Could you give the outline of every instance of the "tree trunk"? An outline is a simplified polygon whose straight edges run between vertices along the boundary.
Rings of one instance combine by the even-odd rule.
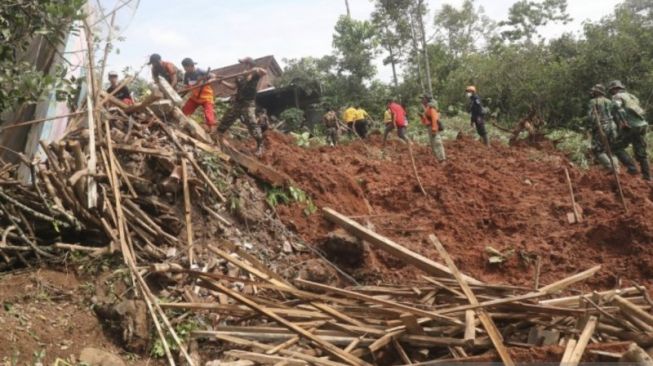
[[[417,16],[420,27],[421,33],[421,39],[423,51],[424,61],[427,80],[427,83],[429,95],[433,96],[432,83],[430,68],[430,61],[427,46],[425,34],[425,28],[423,20],[423,16],[422,12],[423,8],[423,0],[419,0],[418,5],[417,12]]]
[[[388,42],[388,46],[387,48],[389,53],[393,76],[393,81],[395,89],[399,88],[398,87],[398,81],[396,69],[396,62],[395,55],[391,42]],[[386,32],[389,36],[390,32],[391,31],[389,31],[386,26]]]
[[[345,3],[347,12],[347,16],[350,17],[351,17],[350,7],[349,5],[349,1],[347,0],[345,0]]]
[[[418,45],[416,32],[414,26],[414,22],[413,15],[409,12],[410,25],[411,31],[411,36],[414,53],[416,60],[418,77],[421,89],[422,94],[426,93],[425,92],[425,88],[424,81],[422,75],[422,69],[420,57],[420,53]]]

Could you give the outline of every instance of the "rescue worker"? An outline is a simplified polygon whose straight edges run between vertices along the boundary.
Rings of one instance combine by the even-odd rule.
[[[484,116],[484,109],[482,103],[481,98],[478,94],[475,86],[468,86],[466,89],[466,96],[470,99],[470,104],[469,108],[471,115],[471,125],[476,128],[477,132],[486,146],[489,146],[489,139],[485,125]]]
[[[192,115],[198,107],[202,106],[204,114],[204,120],[208,131],[213,131],[216,125],[216,121],[214,109],[214,92],[212,85],[206,85],[190,90],[190,95],[181,111],[187,116]],[[190,58],[185,58],[181,61],[185,72],[183,82],[186,87],[190,87],[207,81],[210,77],[209,73],[196,67],[196,63]]]
[[[356,107],[356,111],[354,125],[354,129],[358,136],[362,138],[366,138],[368,127],[368,123],[369,115],[364,109],[357,105]]]
[[[406,132],[408,123],[406,115],[405,109],[393,99],[389,99],[387,102],[387,107],[390,112],[391,117],[390,122],[386,124],[384,133],[383,144],[384,148],[389,134],[393,129],[397,128],[397,133],[399,138],[408,144],[408,140],[406,136]]]
[[[440,115],[435,104],[435,101],[430,96],[426,95],[422,98],[423,113],[420,117],[423,124],[429,129],[430,144],[433,153],[440,162],[446,160],[446,156],[441,136],[441,128]]]
[[[635,156],[640,165],[642,177],[647,181],[651,180],[647,149],[646,135],[648,127],[648,123],[645,119],[645,113],[637,97],[627,92],[622,82],[618,80],[614,80],[609,84],[608,88],[611,95],[613,104],[612,115],[618,127],[618,137],[614,148],[616,157],[627,167],[629,174],[637,174],[637,169],[631,157],[626,153],[625,149],[632,144]]]
[[[590,89],[591,99],[588,106],[588,117],[589,123],[588,130],[591,131],[591,145],[592,151],[598,162],[607,170],[612,171],[614,166],[618,173],[618,162],[614,156],[612,163],[607,153],[608,151],[598,126],[600,124],[601,128],[610,147],[614,145],[617,135],[617,126],[613,119],[612,112],[613,104],[611,100],[606,97],[605,87],[601,84],[597,84]]]
[[[353,105],[345,109],[342,119],[345,123],[347,127],[348,131],[348,135],[351,137],[354,131],[354,124],[358,115],[357,110]]]
[[[250,134],[256,141],[257,146],[255,155],[260,156],[263,152],[263,139],[260,126],[257,123],[255,114],[257,89],[260,79],[267,74],[266,70],[257,66],[251,57],[246,57],[239,60],[239,63],[245,65],[247,74],[237,78],[235,84],[233,84],[222,80],[222,84],[237,91],[229,109],[226,111],[222,121],[217,129],[219,140],[222,140],[225,132],[231,127],[236,120],[240,118],[241,122],[245,124]]]
[[[155,53],[151,55],[149,61],[149,65],[151,65],[152,78],[154,82],[158,82],[158,76],[162,76],[172,87],[173,89],[177,87],[178,81],[178,70],[176,66],[171,62],[163,61],[160,55]]]
[[[134,104],[130,91],[126,85],[121,87],[118,91],[114,92],[118,86],[118,73],[114,71],[110,71],[108,74],[108,78],[111,85],[106,89],[107,94],[113,94],[116,98],[120,100],[124,103],[130,106]]]
[[[326,130],[326,138],[327,142],[330,146],[334,146],[338,144],[338,123],[339,123],[337,114],[334,108],[329,108],[325,114],[322,119]]]
[[[262,108],[258,111],[257,116],[257,122],[260,128],[262,133],[264,133],[269,129],[270,123],[270,119],[267,112],[266,108]]]

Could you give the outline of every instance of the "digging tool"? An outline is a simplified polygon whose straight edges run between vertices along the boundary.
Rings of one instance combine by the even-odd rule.
[[[613,158],[613,155],[606,135],[601,125],[599,116],[595,106],[593,106],[592,111],[593,116],[600,135],[611,165],[614,176],[616,181],[621,202],[624,208],[625,213],[628,213],[628,209],[623,193],[622,187],[620,181]]]
[[[575,222],[578,223],[582,222],[582,218],[576,202],[572,184],[569,173],[567,168],[565,166],[564,170],[570,194]]]
[[[412,150],[411,144],[410,140],[407,144],[411,160],[413,171],[417,182],[420,188],[420,189],[424,196],[428,196],[423,186],[420,178],[418,174],[414,157]]]

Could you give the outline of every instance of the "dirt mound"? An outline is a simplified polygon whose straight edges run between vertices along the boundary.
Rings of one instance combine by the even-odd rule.
[[[598,264],[604,264],[603,272],[592,279],[592,286],[609,287],[620,279],[650,284],[653,260],[653,203],[649,200],[653,195],[651,187],[636,177],[621,176],[630,213],[624,213],[616,196],[612,177],[598,170],[582,171],[575,169],[565,157],[548,148],[541,150],[523,146],[507,147],[496,145],[488,148],[466,136],[445,143],[449,162],[440,165],[425,146],[414,146],[418,172],[429,196],[422,196],[412,172],[409,153],[405,145],[393,141],[382,153],[380,136],[335,147],[299,148],[286,136],[272,133],[267,136],[268,151],[262,160],[276,169],[290,175],[299,186],[310,194],[318,207],[331,207],[364,223],[408,248],[431,258],[438,258],[437,253],[426,240],[429,233],[437,233],[462,270],[482,280],[525,285],[532,284],[535,258],[541,257],[541,282],[547,283]],[[359,278],[371,279],[380,276],[386,281],[416,279],[421,273],[380,252],[373,251],[366,257],[366,265],[347,269]],[[334,227],[317,214],[306,216],[301,207],[279,206],[278,211],[284,221],[310,242],[317,243]],[[583,210],[585,219],[581,224],[568,224],[567,215],[572,210],[563,167],[570,169],[577,201]],[[490,265],[486,247],[491,247],[505,254],[504,263]]]

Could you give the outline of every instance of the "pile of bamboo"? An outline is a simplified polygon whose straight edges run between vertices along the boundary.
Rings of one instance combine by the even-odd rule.
[[[433,235],[431,239],[447,266],[439,270],[440,276],[424,275],[423,282],[401,286],[378,285],[341,288],[302,279],[284,280],[252,257],[230,246],[225,249],[209,245],[210,251],[237,270],[226,274],[186,270],[178,266],[153,265],[150,272],[168,275],[178,281],[178,291],[185,284],[202,288],[193,301],[182,300],[159,304],[166,309],[183,309],[194,313],[219,313],[219,321],[209,329],[193,331],[193,338],[220,342],[226,350],[221,365],[370,365],[438,364],[459,361],[491,362],[499,361],[509,365],[519,361],[519,355],[542,346],[552,346],[551,353],[559,359],[544,359],[539,361],[561,361],[566,365],[576,365],[585,357],[595,360],[613,361],[617,360],[640,361],[647,357],[642,348],[653,346],[653,317],[649,313],[652,304],[645,289],[636,287],[563,296],[559,294],[600,271],[600,265],[540,288],[485,284],[461,274],[438,239]],[[352,234],[362,237],[364,233],[347,227]]]

